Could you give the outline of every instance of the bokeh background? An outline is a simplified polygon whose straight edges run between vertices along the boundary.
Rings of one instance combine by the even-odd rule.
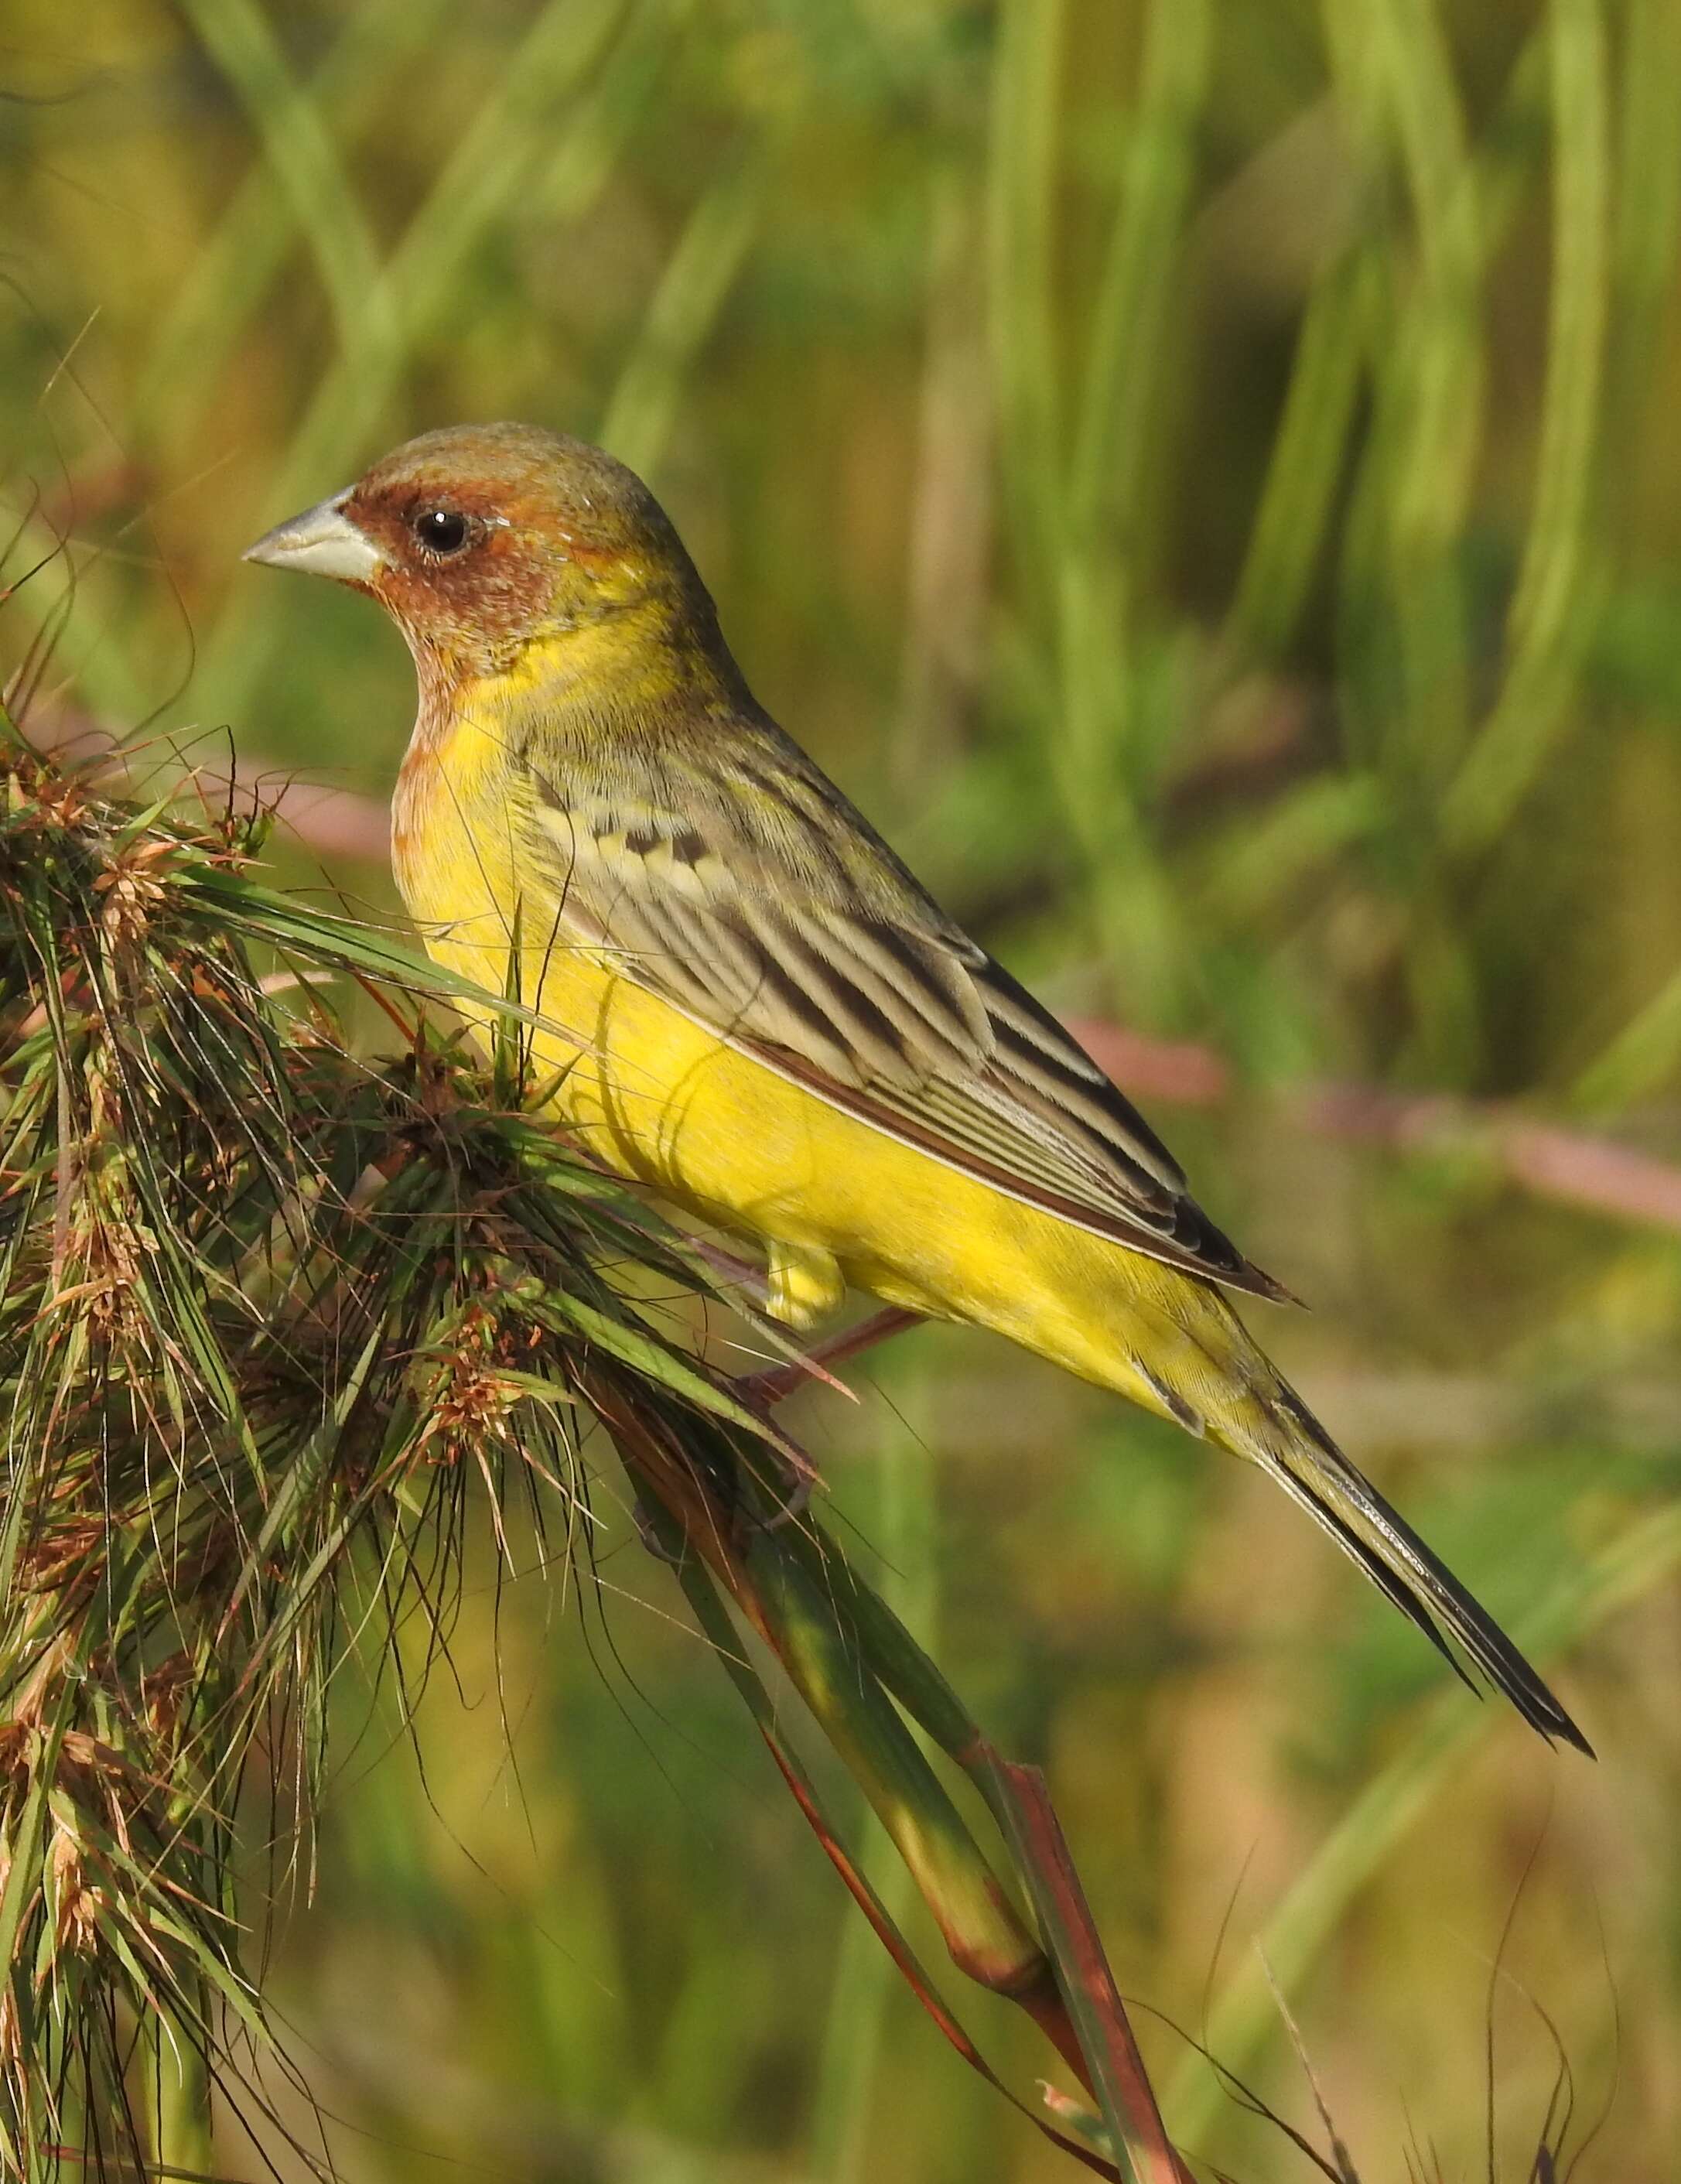
[[[358,600],[239,567],[241,545],[410,432],[460,419],[520,415],[597,437],[648,474],[691,543],[754,684],[975,931],[1066,1012],[1094,1025],[1218,1217],[1316,1308],[1266,1317],[1266,1340],[1350,1447],[1555,1676],[1602,1758],[1550,1754],[1499,1705],[1478,1705],[1265,1481],[976,1334],[919,1333],[852,1373],[861,1402],[802,1397],[799,1425],[906,1613],[1006,1749],[1045,1765],[1177,2131],[1190,2149],[1253,2180],[1310,2173],[1197,2057],[1198,2038],[1322,2142],[1309,2071],[1362,2177],[1527,2176],[1567,2097],[1582,2177],[1662,2180],[1681,2169],[1681,13],[1672,0],[10,0],[0,31],[0,474],[9,514],[0,672],[38,656],[31,719],[329,786],[275,849],[284,877],[393,914],[377,818],[411,716],[410,670],[394,635]],[[314,1880],[279,1921],[267,1986],[347,2178],[1030,2180],[1061,2165],[947,2050],[861,1927],[657,1566],[610,1525],[595,1577],[501,1583],[481,1543],[451,1650],[409,1732],[392,1696],[349,1690]],[[1028,2098],[1041,2056],[981,2003],[967,2013]],[[231,2129],[223,2170],[264,2173]]]

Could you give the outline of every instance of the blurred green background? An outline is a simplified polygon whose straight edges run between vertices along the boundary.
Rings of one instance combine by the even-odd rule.
[[[1556,1680],[1602,1755],[1591,1768],[1472,1700],[1266,1482],[977,1334],[919,1333],[852,1373],[860,1405],[802,1397],[798,1421],[909,1615],[1006,1750],[1045,1765],[1169,2110],[1188,2148],[1253,2180],[1308,2171],[1222,2090],[1188,2033],[1322,2137],[1267,1966],[1361,2176],[1528,2176],[1564,2057],[1587,2177],[1659,2180],[1681,2170],[1680,1238],[1644,1169],[1615,1208],[1592,1138],[1681,1165],[1681,12],[1672,0],[10,0],[0,39],[0,458],[14,583],[64,531],[72,540],[0,608],[0,672],[47,635],[30,716],[44,733],[97,725],[382,799],[408,732],[412,676],[396,636],[360,601],[239,568],[239,547],[411,432],[461,419],[522,416],[597,437],[649,475],[693,549],[754,685],[984,940],[1061,1009],[1225,1056],[1231,1084],[1210,1101],[1199,1055],[1153,1050],[1159,1121],[1214,1214],[1316,1307],[1262,1331],[1335,1431]],[[1064,2166],[962,2070],[864,1932],[659,1568],[608,1520],[588,1577],[503,1584],[484,1542],[411,1744],[392,1695],[349,1691],[314,1880],[281,1920],[268,1988],[347,2178],[1039,2180]],[[1333,1133],[1298,1089],[1322,1077],[1489,1104],[1410,1118],[1402,1147]],[[395,900],[360,804],[340,802],[331,883],[385,916]],[[1550,1193],[1512,1177],[1511,1117],[1559,1123]],[[964,2008],[1025,2090],[1044,2060],[999,2006]],[[290,883],[320,886],[320,842],[276,848]],[[222,2170],[262,2173],[231,2125]]]

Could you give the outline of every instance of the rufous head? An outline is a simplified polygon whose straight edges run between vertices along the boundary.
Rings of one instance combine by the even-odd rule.
[[[642,481],[613,457],[577,439],[520,423],[448,427],[410,440],[377,462],[354,484],[275,527],[245,551],[246,560],[328,577],[376,597],[398,623],[421,666],[457,675],[489,674],[510,664],[533,638],[553,637],[638,605],[669,610],[682,621],[715,629],[711,604],[669,519]]]

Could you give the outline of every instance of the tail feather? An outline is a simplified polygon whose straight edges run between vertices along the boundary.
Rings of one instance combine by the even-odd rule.
[[[1059,1300],[1080,1299],[1084,1309],[1024,1310],[1020,1290],[1010,1290],[1009,1308],[974,1314],[1068,1368],[1122,1394],[1268,1471],[1403,1613],[1422,1631],[1472,1689],[1480,1689],[1479,1676],[1503,1693],[1541,1736],[1592,1754],[1583,1732],[1503,1631],[1350,1462],[1261,1351],[1218,1289],[1135,1253],[1067,1239],[1076,1232],[1063,1230],[1055,1265],[1028,1268],[1043,1290],[1047,1272],[1055,1276]],[[1071,1267],[1083,1279],[1071,1287]]]
[[[1273,1400],[1265,1405],[1269,1424],[1286,1430],[1244,1437],[1238,1452],[1260,1461],[1431,1641],[1472,1689],[1477,1687],[1448,1641],[1448,1635],[1542,1737],[1565,1741],[1592,1758],[1592,1747],[1557,1699],[1511,1641],[1432,1551],[1350,1462],[1292,1389],[1280,1380]]]

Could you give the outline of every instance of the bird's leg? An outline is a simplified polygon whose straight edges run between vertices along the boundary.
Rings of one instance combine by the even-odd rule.
[[[923,1315],[902,1307],[888,1306],[814,1345],[809,1351],[786,1363],[738,1379],[734,1384],[747,1397],[771,1408],[815,1378],[836,1384],[827,1368],[864,1351],[920,1323]]]
[[[738,1287],[771,1316],[796,1327],[807,1326],[840,1304],[845,1291],[838,1268],[827,1255],[777,1245],[771,1248],[768,1268],[762,1268],[707,1240],[692,1237],[692,1248],[724,1285]],[[736,1378],[732,1385],[743,1400],[768,1410],[812,1380],[819,1380],[850,1396],[851,1392],[827,1369],[829,1365],[858,1355],[919,1322],[922,1315],[902,1308],[888,1306],[850,1327],[837,1331],[784,1364]],[[765,1524],[771,1529],[804,1518],[818,1475],[814,1465],[794,1463],[788,1495]]]
[[[887,1307],[849,1328],[839,1330],[784,1365],[737,1379],[733,1387],[747,1401],[767,1410],[815,1379],[851,1394],[827,1368],[829,1364],[857,1355],[919,1322],[922,1315],[898,1307]],[[760,1528],[769,1532],[804,1518],[820,1473],[807,1459],[790,1462],[791,1489],[770,1517],[760,1519]]]
[[[689,1249],[704,1263],[723,1289],[739,1288],[753,1305],[763,1310],[767,1295],[766,1270],[762,1264],[738,1256],[705,1239],[690,1234],[686,1240]]]
[[[826,1368],[858,1355],[921,1323],[923,1314],[890,1306],[814,1345],[810,1351],[782,1365],[737,1379],[732,1384],[743,1399],[768,1410],[814,1379],[842,1388]],[[792,1476],[790,1490],[768,1518],[760,1520],[760,1528],[767,1532],[803,1519],[820,1473],[810,1462],[796,1460],[788,1465]],[[645,1510],[637,1503],[632,1514],[643,1547],[657,1558],[674,1565],[681,1564],[684,1555],[665,1547]]]
[[[771,1246],[768,1268],[743,1258],[707,1240],[691,1236],[689,1245],[725,1287],[739,1287],[750,1302],[782,1323],[803,1330],[839,1306],[846,1292],[838,1268],[826,1254],[798,1251],[782,1245]],[[825,1338],[786,1364],[736,1379],[735,1386],[747,1397],[771,1407],[814,1379],[849,1394],[824,1368],[856,1355],[918,1323],[923,1315],[899,1307],[887,1307],[850,1327]]]
[[[681,1568],[687,1558],[687,1545],[674,1549],[667,1546],[660,1538],[654,1519],[641,1500],[632,1502],[632,1519],[643,1547],[651,1556],[673,1568]]]

